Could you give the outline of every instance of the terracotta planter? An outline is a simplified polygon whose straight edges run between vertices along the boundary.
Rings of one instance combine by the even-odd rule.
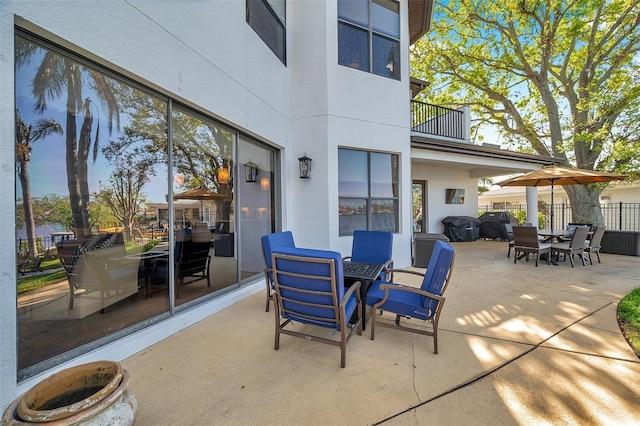
[[[57,425],[129,425],[134,424],[137,408],[137,402],[133,393],[128,387],[130,374],[118,363],[110,361],[98,361],[69,368],[56,373],[40,382],[14,401],[5,411],[2,420],[2,425],[23,425],[28,424]]]

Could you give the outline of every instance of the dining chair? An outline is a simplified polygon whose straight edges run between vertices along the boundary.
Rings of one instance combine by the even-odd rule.
[[[269,312],[270,304],[273,295],[274,289],[272,270],[272,253],[274,248],[279,247],[295,247],[294,239],[291,231],[285,231],[268,234],[261,237],[261,243],[265,265],[264,273],[266,286],[266,303],[265,312]]]
[[[444,293],[450,281],[453,269],[455,254],[451,244],[437,239],[425,273],[404,269],[395,271],[398,277],[404,274],[411,274],[424,277],[420,288],[396,282],[376,281],[367,294],[366,303],[372,307],[371,334],[371,341],[375,336],[375,327],[380,326],[430,336],[434,338],[434,353],[438,354],[438,344],[437,337],[439,320],[445,301]],[[400,324],[402,319],[417,319],[431,322],[431,329],[425,329],[419,326]],[[384,311],[389,312],[396,315],[394,323],[381,318]]]
[[[583,223],[569,222],[567,225],[566,229],[569,231],[573,232],[577,227],[587,227],[589,230],[589,232],[593,231],[593,224],[589,223]],[[571,241],[571,236],[564,236],[559,238],[563,241],[567,242]]]
[[[602,263],[601,262],[599,254],[601,247],[601,241],[605,232],[606,228],[605,226],[597,226],[594,231],[591,240],[587,240],[587,246],[585,247],[585,251],[588,255],[589,261],[591,265],[593,264],[591,256],[591,253],[596,253],[598,261],[598,263]]]
[[[346,358],[346,346],[355,331],[358,335],[362,334],[360,283],[357,282],[345,290],[343,274],[343,265],[340,253],[324,250],[284,247],[273,247],[272,256],[272,271],[274,283],[275,301],[274,308],[276,325],[274,350],[279,350],[281,333],[340,347],[341,353],[341,367],[345,368]],[[301,324],[326,328],[340,333],[339,341],[317,333],[309,333],[310,327],[300,327]],[[357,320],[353,325],[349,325],[348,321],[355,312]],[[294,322],[298,323],[295,330],[287,326]]]
[[[589,227],[585,226],[577,226],[573,232],[571,240],[566,242],[551,243],[551,249],[552,253],[563,254],[565,261],[568,254],[572,268],[574,266],[573,257],[576,253],[580,256],[583,266],[585,266],[585,258],[584,254],[587,244],[588,246],[587,238],[589,231]]]
[[[537,228],[530,226],[513,226],[514,238],[514,263],[517,263],[520,253],[520,258],[525,257],[528,261],[528,256],[533,253],[536,257],[536,261],[535,265],[537,268],[541,254],[546,254],[546,261],[548,265],[550,263],[551,249],[551,244],[542,242],[538,237]]]
[[[511,224],[505,224],[505,227],[507,231],[508,235],[508,252],[507,257],[509,258],[510,257],[511,249],[514,247],[515,243],[513,236],[513,225]],[[525,223],[520,226],[533,227],[532,223]]]
[[[392,280],[393,277],[389,271],[393,268],[392,252],[393,246],[393,232],[383,231],[355,230],[353,234],[352,248],[351,255],[343,257],[343,260],[349,260],[353,262],[360,262],[385,264],[379,278],[386,280]]]

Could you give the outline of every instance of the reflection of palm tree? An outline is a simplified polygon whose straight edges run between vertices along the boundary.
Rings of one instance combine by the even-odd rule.
[[[22,119],[18,110],[16,110],[16,155],[17,169],[22,189],[23,205],[29,251],[30,255],[34,257],[38,255],[37,248],[35,241],[35,221],[33,211],[33,206],[31,195],[29,169],[30,154],[32,149],[31,143],[44,138],[52,134],[64,134],[61,125],[53,119],[41,119],[36,121],[34,125],[27,126]]]
[[[92,70],[83,69],[79,64],[51,50],[46,50],[33,78],[32,91],[36,101],[35,110],[41,113],[47,109],[47,101],[56,100],[66,94],[66,162],[69,197],[76,237],[90,235],[88,172],[88,158],[91,146],[91,131],[93,126],[92,99],[82,97],[82,89],[85,84],[92,88],[106,109],[106,113],[110,132],[114,122],[119,126],[119,109],[112,84],[104,75]],[[17,37],[16,42],[16,66],[26,64],[37,54],[43,53],[43,49],[33,42]],[[93,149],[93,160],[97,158],[99,126],[98,124]],[[79,135],[77,128],[77,119],[80,114],[84,116]]]

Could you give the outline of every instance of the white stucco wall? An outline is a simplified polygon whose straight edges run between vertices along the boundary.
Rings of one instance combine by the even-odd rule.
[[[291,138],[296,151],[287,155],[292,162],[291,169],[295,174],[290,183],[291,193],[296,195],[287,206],[291,227],[297,230],[296,243],[316,247],[332,248],[346,255],[350,254],[352,237],[338,237],[338,147],[347,147],[401,154],[401,189],[410,187],[410,160],[409,101],[408,46],[403,44],[400,61],[403,67],[401,82],[338,65],[336,20],[337,2],[307,2],[303,3],[288,3],[290,10],[290,28],[300,44],[291,44],[292,105]],[[411,248],[410,195],[401,192],[400,232],[394,235],[394,260],[397,267],[410,265]],[[297,158],[305,153],[312,158],[312,179],[305,181],[296,177]],[[401,34],[408,34],[407,20],[402,18]],[[401,14],[406,17],[406,2],[401,2]],[[317,16],[325,16],[324,26],[318,24]]]
[[[426,185],[428,218],[426,233],[440,233],[444,232],[444,226],[440,221],[447,216],[467,216],[478,217],[477,178],[471,177],[468,169],[438,166],[433,164],[414,162],[412,170],[414,180],[426,180]],[[448,188],[465,189],[465,204],[445,204],[446,192]]]
[[[337,148],[342,146],[398,153],[401,158],[401,207],[400,232],[394,238],[394,259],[398,267],[410,265],[411,213],[411,185],[409,135],[409,97],[406,1],[401,1],[403,45],[401,51],[402,81],[391,80],[337,65],[336,2],[304,1],[287,3],[287,66],[283,65],[245,21],[245,1],[180,2],[120,1],[94,2],[68,0],[57,2],[3,0],[0,11],[0,158],[0,220],[11,235],[14,225],[15,174],[14,169],[14,24],[72,50],[277,147],[282,148],[282,186],[278,191],[283,202],[283,227],[294,231],[298,245],[333,249],[348,255],[352,238],[338,236]],[[104,358],[120,360],[182,329],[252,293],[264,290],[264,284],[259,281],[233,294],[212,301],[71,361],[77,363]],[[44,376],[66,366],[60,365],[18,385],[16,378],[16,295],[14,286],[4,284],[0,289],[0,404],[3,408],[19,393],[26,390]],[[0,239],[0,276],[4,283],[15,283],[15,241],[11,238]],[[298,179],[298,157],[305,153],[313,159],[312,179]]]

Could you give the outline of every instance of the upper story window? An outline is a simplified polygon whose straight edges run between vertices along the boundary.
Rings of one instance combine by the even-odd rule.
[[[338,63],[342,65],[394,79],[400,80],[399,56],[400,40],[400,27],[399,4],[396,0],[338,0]]]
[[[352,235],[354,230],[380,230],[398,232],[399,204],[398,188],[399,174],[399,156],[396,154],[340,148],[338,152],[339,210],[339,235]]]
[[[286,35],[285,4],[286,0],[246,0],[246,21],[282,62],[286,65]]]

